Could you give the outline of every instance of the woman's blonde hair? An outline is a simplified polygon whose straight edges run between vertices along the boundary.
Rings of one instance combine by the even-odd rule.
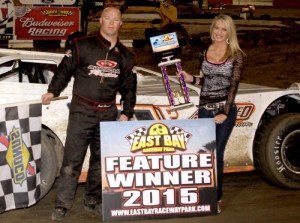
[[[226,54],[225,53],[224,58],[230,58],[234,59],[237,52],[239,51],[245,54],[240,47],[238,42],[236,28],[232,18],[230,16],[223,14],[219,14],[214,18],[210,27],[210,35],[212,40],[213,38],[213,30],[217,21],[221,20],[224,22],[228,35],[228,46]]]

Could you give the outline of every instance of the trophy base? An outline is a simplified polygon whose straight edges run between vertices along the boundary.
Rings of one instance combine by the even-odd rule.
[[[186,103],[184,103],[172,106],[170,106],[170,110],[173,111],[177,110],[181,110],[195,106],[194,105],[194,104],[190,102]]]

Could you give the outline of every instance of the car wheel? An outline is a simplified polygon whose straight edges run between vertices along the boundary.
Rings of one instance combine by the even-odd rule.
[[[254,165],[260,175],[275,185],[292,189],[300,189],[300,117],[300,113],[287,113],[276,117],[263,128],[256,139],[254,151]]]
[[[41,153],[41,186],[40,199],[42,198],[49,192],[55,181],[59,167],[61,165],[59,165],[55,149],[56,142],[53,141],[55,141],[55,137],[53,137],[53,133],[48,129],[43,128],[42,130],[41,147],[42,148]]]

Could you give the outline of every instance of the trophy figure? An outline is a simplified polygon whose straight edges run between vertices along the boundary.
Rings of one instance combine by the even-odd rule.
[[[181,90],[172,90],[172,93],[175,99],[177,99],[178,103],[176,104],[181,104],[181,100],[180,99],[182,95],[182,94]]]

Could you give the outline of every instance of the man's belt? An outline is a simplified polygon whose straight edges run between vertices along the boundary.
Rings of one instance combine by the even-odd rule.
[[[204,105],[200,106],[201,107],[207,110],[207,111],[219,109],[223,109],[225,106],[225,102],[219,102],[217,103],[208,103]]]
[[[115,105],[116,100],[114,100],[110,102],[97,102],[84,97],[77,94],[73,94],[73,100],[78,103],[90,108],[97,110],[106,110]]]

